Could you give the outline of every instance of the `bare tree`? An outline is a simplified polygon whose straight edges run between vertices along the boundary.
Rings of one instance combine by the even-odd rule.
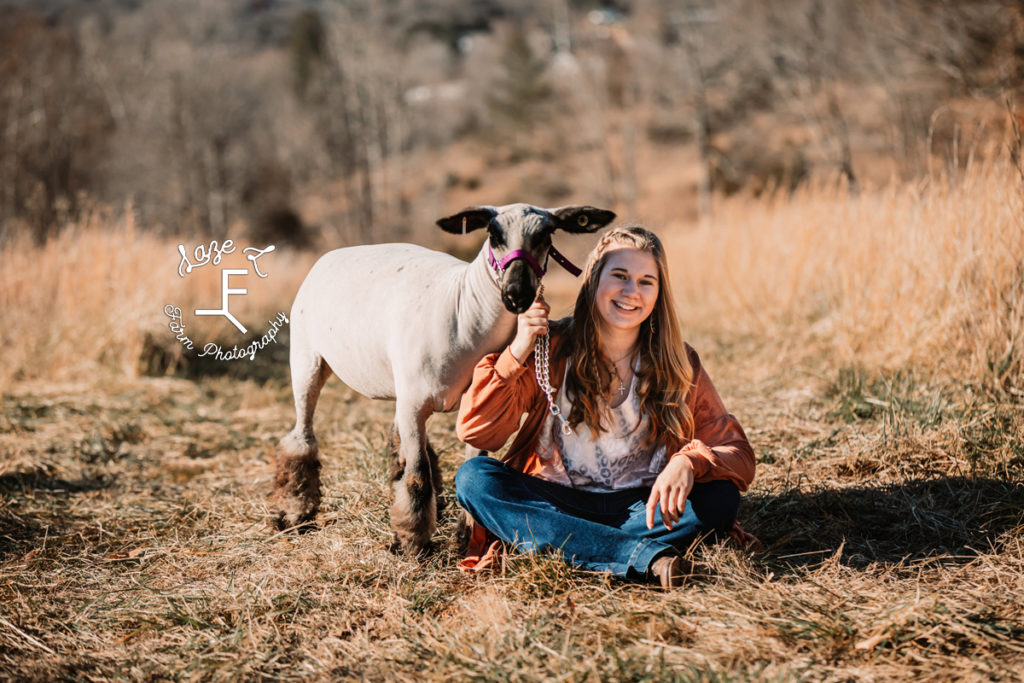
[[[316,122],[317,134],[323,142],[325,173],[341,179],[349,212],[349,223],[358,227],[347,235],[347,239],[362,242],[380,241],[381,228],[398,222],[396,211],[398,190],[392,176],[401,148],[403,121],[398,61],[392,53],[382,47],[390,44],[373,24],[360,24],[342,8],[338,8],[323,20],[326,34],[323,62],[309,84],[305,101]]]
[[[73,33],[65,28],[49,26],[39,17],[27,11],[0,27],[0,72],[5,73],[0,85],[0,121],[3,127],[0,149],[0,231],[7,234],[16,220],[24,221],[37,243],[43,241],[50,230],[58,225],[58,216],[76,214],[81,194],[94,188],[92,169],[99,163],[112,126],[112,120],[100,94],[84,69],[80,47]]]

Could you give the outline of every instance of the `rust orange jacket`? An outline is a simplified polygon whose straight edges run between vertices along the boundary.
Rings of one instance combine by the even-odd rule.
[[[535,448],[548,412],[547,398],[536,381],[533,354],[523,366],[507,349],[486,356],[475,367],[471,385],[462,397],[457,423],[457,435],[466,443],[490,452],[498,451],[518,429],[516,438],[501,459],[510,466],[527,474],[538,475],[544,468]],[[739,422],[728,412],[693,348],[686,344],[686,353],[693,369],[693,383],[686,400],[694,419],[694,437],[688,444],[669,439],[666,448],[671,457],[687,457],[692,465],[695,481],[730,480],[742,491],[746,491],[754,477],[755,465],[754,453]],[[557,390],[564,376],[565,359],[555,360],[560,337],[553,332],[550,377],[552,386]]]

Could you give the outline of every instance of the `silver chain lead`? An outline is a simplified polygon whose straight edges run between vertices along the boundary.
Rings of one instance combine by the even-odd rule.
[[[550,338],[548,334],[538,336],[535,340],[535,372],[538,384],[545,394],[549,405],[550,413],[561,422],[563,435],[572,435],[572,429],[553,398],[554,390],[550,382]],[[537,295],[539,299],[543,292],[543,285],[539,285]]]

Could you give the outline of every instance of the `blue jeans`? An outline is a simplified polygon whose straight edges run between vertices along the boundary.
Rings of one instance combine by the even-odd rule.
[[[522,473],[493,458],[475,457],[463,463],[456,475],[456,497],[476,522],[505,542],[527,552],[556,550],[572,565],[588,570],[607,571],[622,578],[641,579],[656,557],[668,553],[680,553],[702,536],[730,530],[738,512],[740,493],[731,481],[716,481],[695,484],[686,504],[686,510],[672,530],[664,528],[659,509],[655,514],[654,529],[646,527],[646,504],[651,488],[643,487],[607,492],[591,492],[564,486]]]

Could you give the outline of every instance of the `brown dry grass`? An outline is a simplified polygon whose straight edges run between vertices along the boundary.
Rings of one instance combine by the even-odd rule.
[[[102,211],[86,216],[81,223],[66,226],[42,248],[34,248],[27,237],[0,250],[0,311],[3,315],[0,342],[5,350],[5,361],[0,368],[0,384],[29,379],[76,380],[83,377],[136,376],[155,345],[171,354],[181,354],[181,345],[164,343],[170,333],[163,305],[172,304],[186,310],[186,332],[199,349],[208,341],[231,338],[237,344],[236,329],[220,317],[198,318],[187,313],[192,308],[217,308],[221,296],[220,268],[250,268],[240,244],[218,264],[202,267],[182,278],[178,276],[179,257],[176,240],[162,239],[137,228],[130,204],[116,217]],[[280,311],[289,312],[291,298],[315,258],[307,254],[279,250],[261,257],[259,264],[267,279],[251,276],[232,280],[231,287],[248,287],[249,295],[232,297],[230,308],[240,320],[265,321]],[[262,322],[249,331],[261,333],[268,326]],[[190,256],[199,241],[184,244]]]
[[[322,401],[318,422],[326,465],[322,528],[302,536],[271,533],[264,522],[275,440],[291,426],[286,364],[277,351],[224,377],[138,377],[145,337],[170,338],[161,310],[170,300],[204,301],[219,285],[177,279],[174,243],[153,239],[124,222],[111,232],[86,225],[40,251],[9,249],[0,255],[0,308],[4,347],[0,428],[0,676],[12,679],[216,679],[737,680],[1020,679],[1024,664],[1024,625],[1018,599],[1024,592],[1024,417],[1022,409],[1022,187],[1012,168],[978,167],[954,184],[900,187],[848,197],[823,185],[767,204],[739,200],[720,205],[713,226],[666,232],[684,321],[728,404],[747,427],[760,462],[740,519],[766,543],[764,553],[748,554],[726,545],[700,548],[695,555],[714,570],[713,578],[670,593],[574,571],[549,557],[511,557],[494,576],[470,577],[456,572],[452,515],[443,518],[438,553],[420,562],[390,552],[385,445],[391,405],[362,399],[334,381]],[[308,261],[281,254],[265,311],[285,310]],[[461,456],[448,415],[430,423],[449,486]],[[568,286],[561,288],[556,308],[567,306]]]

